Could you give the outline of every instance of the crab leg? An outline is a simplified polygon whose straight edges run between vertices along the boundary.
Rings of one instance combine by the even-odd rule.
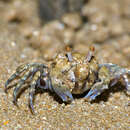
[[[6,93],[8,88],[6,87],[14,80],[18,77],[19,77],[21,73],[28,69],[30,67],[36,67],[34,68],[38,67],[36,68],[40,67],[47,68],[44,64],[38,63],[29,63],[31,64],[26,64],[22,65],[17,68],[15,73],[11,75],[11,77],[6,81],[5,86],[5,91]]]
[[[19,91],[23,84],[25,84],[25,81],[29,78],[32,73],[36,72],[36,68],[30,68],[25,74],[19,81],[17,85],[14,90],[13,95],[13,97],[14,101],[13,99],[14,104],[17,104],[17,97],[19,93]]]
[[[108,68],[111,74],[111,77],[113,77],[113,82],[111,82],[110,86],[114,86],[118,81],[120,78],[124,78],[122,79],[124,80],[128,95],[129,93],[130,95],[130,83],[128,79],[128,76],[126,75],[130,75],[130,70],[125,68],[121,68],[121,67],[115,64],[109,63],[106,63],[98,65],[101,66],[99,67],[106,66]]]
[[[6,81],[5,86],[5,92],[7,92],[7,88],[8,84],[9,84],[17,77],[25,70],[29,67],[26,65],[22,65],[17,68],[15,73],[11,75],[11,77]]]
[[[130,95],[130,83],[127,76],[125,75],[123,75],[123,77],[127,91],[127,94]]]
[[[31,109],[32,113],[34,113],[33,100],[34,100],[35,88],[38,81],[41,75],[40,71],[37,71],[34,76],[32,81],[30,85],[29,99],[29,106]]]

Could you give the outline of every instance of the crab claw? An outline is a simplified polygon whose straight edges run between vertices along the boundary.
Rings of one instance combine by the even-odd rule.
[[[66,89],[63,88],[65,87],[61,87],[57,86],[59,87],[53,87],[53,89],[56,93],[63,101],[64,102],[69,102],[73,100],[73,97],[70,91]]]
[[[90,101],[94,100],[97,96],[101,94],[103,91],[104,90],[108,88],[108,85],[102,85],[102,87],[98,88],[97,86],[95,89],[91,89],[88,93],[84,98],[88,99]],[[95,86],[96,86],[96,85],[95,84]]]
[[[97,90],[90,90],[88,94],[83,98],[86,98],[92,100],[94,100],[96,98],[97,94]]]

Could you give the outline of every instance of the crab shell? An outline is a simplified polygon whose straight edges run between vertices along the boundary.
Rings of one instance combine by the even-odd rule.
[[[60,90],[63,91],[68,91],[72,93],[73,94],[81,94],[87,90],[93,85],[95,80],[96,80],[96,73],[98,70],[98,63],[94,56],[89,63],[87,59],[86,61],[86,56],[87,55],[75,52],[74,52],[71,53],[71,59],[67,53],[62,53],[58,54],[54,60],[51,65],[50,71],[50,75],[52,83],[52,85],[55,91],[55,88]]]

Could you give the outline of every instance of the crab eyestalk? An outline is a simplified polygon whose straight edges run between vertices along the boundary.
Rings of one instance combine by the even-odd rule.
[[[90,49],[86,57],[86,61],[89,62],[90,62],[93,56],[94,56],[95,50],[94,46],[90,46]]]

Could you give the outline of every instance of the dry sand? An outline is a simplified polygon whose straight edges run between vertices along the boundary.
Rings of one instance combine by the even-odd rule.
[[[20,64],[31,62],[48,62],[45,60],[51,59],[58,52],[63,50],[65,45],[72,45],[74,49],[86,53],[90,44],[94,44],[96,48],[96,55],[100,62],[110,62],[115,63],[130,69],[130,0],[90,0],[82,9],[82,13],[87,20],[86,22],[82,21],[81,15],[73,14],[67,16],[63,16],[61,22],[57,20],[43,26],[40,22],[37,11],[37,4],[35,0],[14,0],[13,2],[0,0],[0,5],[0,129],[8,130],[9,129],[40,129],[51,130],[55,129],[60,130],[67,130],[106,129],[117,129],[126,130],[130,129],[130,107],[128,103],[130,100],[129,96],[125,92],[125,86],[118,84],[114,87],[100,95],[93,103],[86,102],[81,98],[75,98],[74,102],[66,105],[60,101],[60,99],[54,94],[47,92],[41,94],[37,94],[34,101],[35,115],[32,115],[28,107],[28,89],[23,93],[18,100],[19,108],[13,105],[12,100],[12,96],[13,88],[9,89],[8,94],[5,94],[4,89],[4,83]]]

